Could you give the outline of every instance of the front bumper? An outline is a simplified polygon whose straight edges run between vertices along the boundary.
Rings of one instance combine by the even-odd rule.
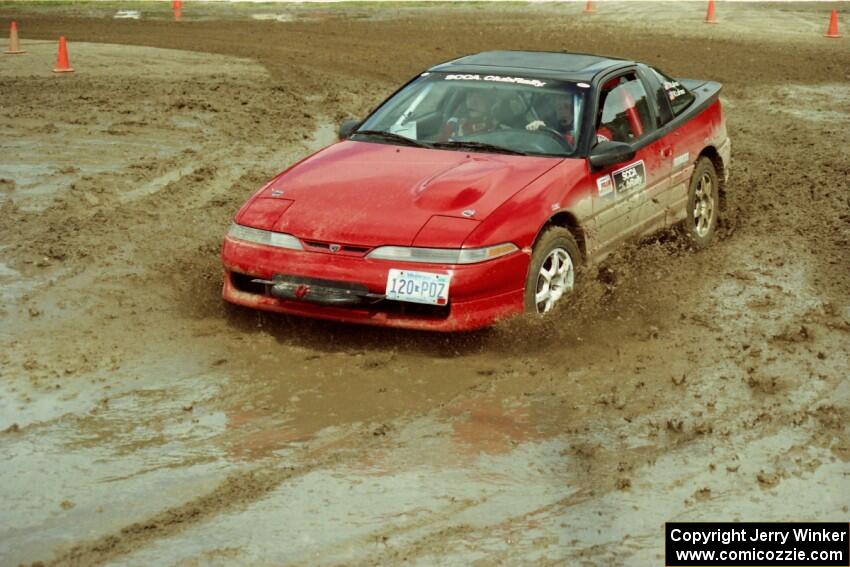
[[[225,271],[223,297],[231,303],[263,310],[352,323],[441,331],[472,330],[490,325],[500,319],[523,311],[523,289],[529,263],[529,255],[521,251],[495,260],[469,265],[444,265],[395,262],[317,252],[287,250],[244,242],[226,237],[222,249],[222,259]],[[383,298],[390,268],[452,273],[448,306],[424,306],[417,304],[389,301]]]
[[[270,295],[280,299],[289,300],[296,300],[325,305],[338,306],[362,306],[375,304],[385,299],[384,295],[370,292],[365,285],[296,276],[286,276],[279,274],[271,280],[256,278],[251,279],[247,282],[251,289],[258,291],[262,290],[262,295]]]

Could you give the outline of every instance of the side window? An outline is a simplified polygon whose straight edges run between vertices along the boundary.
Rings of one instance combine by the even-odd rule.
[[[653,117],[645,88],[633,71],[608,81],[600,87],[599,115],[597,121],[597,141],[609,140],[630,143],[639,140],[652,132],[655,128]]]
[[[662,86],[662,89],[671,107],[673,114],[677,116],[690,106],[695,99],[694,95],[676,80],[669,77],[656,69],[651,68],[657,77]]]
[[[643,70],[643,76],[650,92],[650,97],[655,101],[656,121],[656,126],[660,128],[669,122],[674,118],[669,102],[667,94],[663,87],[663,83],[655,70],[645,66],[641,66]]]

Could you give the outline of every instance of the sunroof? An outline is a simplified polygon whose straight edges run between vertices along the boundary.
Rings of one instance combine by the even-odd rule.
[[[471,55],[454,61],[453,64],[509,67],[516,67],[528,69],[540,69],[570,72],[582,71],[597,64],[610,61],[610,59],[593,55],[547,52],[509,51],[491,51]]]

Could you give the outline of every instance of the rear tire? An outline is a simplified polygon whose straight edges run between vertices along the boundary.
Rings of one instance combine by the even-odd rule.
[[[526,281],[524,301],[526,313],[546,314],[572,292],[575,286],[581,259],[579,248],[572,234],[566,228],[554,226],[546,229],[535,244]]]
[[[703,249],[710,245],[714,237],[718,222],[720,200],[719,199],[719,184],[717,172],[711,160],[706,157],[701,157],[697,162],[689,187],[686,216],[681,226],[682,231],[693,247],[697,249]]]

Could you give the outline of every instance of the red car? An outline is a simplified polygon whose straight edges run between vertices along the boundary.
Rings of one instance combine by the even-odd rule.
[[[362,121],[346,121],[340,128],[340,141],[295,164],[267,183],[239,211],[223,243],[224,297],[229,302],[258,309],[356,323],[448,331],[475,329],[520,312],[546,313],[569,296],[581,265],[602,260],[619,242],[679,223],[696,248],[707,246],[714,235],[730,162],[730,145],[719,98],[719,83],[672,78],[642,63],[592,55],[547,52],[491,51],[463,57],[436,66],[412,79]]]

